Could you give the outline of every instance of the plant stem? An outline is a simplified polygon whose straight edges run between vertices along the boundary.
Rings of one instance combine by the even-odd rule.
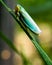
[[[52,65],[52,61],[45,52],[36,41],[34,38],[32,41],[37,49],[38,49],[39,52],[46,63],[48,65]],[[35,41],[35,42],[34,43],[34,41]]]
[[[21,27],[25,32],[31,40],[36,47],[42,57],[46,63],[48,65],[52,65],[52,61],[48,56],[46,53],[36,41],[36,40],[33,36],[32,38],[32,34],[31,36],[28,31],[26,29],[20,22],[20,21],[17,20],[16,16],[12,10],[6,6],[6,4],[1,0],[0,1],[4,6],[7,10],[13,17],[19,24]],[[10,41],[10,43],[11,43],[11,42]]]
[[[4,7],[9,11],[7,12],[11,11],[11,9],[7,7],[5,3],[2,1],[4,0],[0,0],[0,1]]]
[[[21,56],[23,61],[24,65],[28,65],[28,64],[32,65],[30,61],[28,60],[27,59],[23,54],[24,53],[19,53],[19,52],[11,41],[0,31],[0,38],[2,38],[7,44],[11,49]]]
[[[21,56],[23,61],[24,65],[28,65],[28,64],[32,65],[32,63],[22,54],[24,53],[19,53],[19,52],[10,40],[0,31],[0,37],[8,44],[6,45],[10,45],[8,46],[13,49],[15,52]],[[17,19],[16,16],[13,11],[9,8],[8,9],[7,5],[1,0],[0,1],[2,4],[13,17],[19,24],[22,28],[24,28],[21,24]]]
[[[7,44],[10,48],[12,48],[15,52],[19,54],[18,50],[17,50],[11,41],[0,31],[0,38],[2,38]]]

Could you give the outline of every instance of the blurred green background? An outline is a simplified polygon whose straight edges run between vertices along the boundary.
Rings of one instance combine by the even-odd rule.
[[[17,2],[18,2],[18,4],[21,4],[26,10],[38,25],[42,31],[42,33],[40,34],[39,39],[40,39],[40,45],[49,56],[52,59],[52,0],[18,0]],[[44,62],[43,61],[39,54],[37,53],[36,47],[34,51],[34,46],[32,44],[30,44],[31,42],[29,42],[29,40],[26,40],[25,35],[24,33],[23,30],[21,30],[20,26],[19,28],[16,26],[19,29],[20,28],[20,30],[18,31],[18,36],[19,36],[19,38],[17,37],[17,39],[15,38],[16,41],[18,39],[18,41],[16,42],[17,43],[17,42],[20,43],[19,46],[21,52],[23,52],[27,56],[27,58],[29,58],[29,60],[32,62],[32,65],[46,65],[46,64],[44,64]],[[23,33],[21,33],[21,32],[23,32]],[[29,48],[30,46],[31,48]],[[28,39],[28,36],[27,39]],[[29,46],[28,46],[29,43]],[[22,31],[20,32],[20,31]],[[20,34],[22,34],[20,35]],[[22,41],[22,40],[24,40]],[[23,47],[21,48],[21,47]],[[24,47],[26,47],[24,48]],[[16,32],[16,31],[15,31]],[[16,33],[17,34],[17,33]],[[21,41],[20,40],[21,40]],[[28,41],[28,42],[27,41]],[[20,45],[21,45],[21,46]]]
[[[51,60],[52,58],[52,0],[9,0],[7,1],[8,0],[5,1],[10,8],[14,9],[17,4],[21,4],[30,15],[34,20],[40,28],[42,31],[42,32],[39,37],[40,43],[40,45],[48,55],[50,58]],[[6,9],[1,8],[1,13],[2,11],[1,16],[1,26],[0,26],[2,31],[12,40],[15,44],[14,44],[19,51],[19,52],[23,53],[28,60],[33,64],[31,65],[46,65],[40,55],[37,50],[32,43],[28,37],[20,27],[14,20],[11,16],[11,15],[8,14],[7,11],[3,11]],[[9,46],[6,46],[4,42],[2,40],[1,43],[4,43],[4,45],[0,47],[1,49],[0,48],[1,52],[1,62],[2,60],[1,65],[5,64],[3,65],[11,65],[9,64],[14,65],[24,65],[22,59],[20,55],[18,55],[12,51],[11,50],[11,49],[7,47]],[[4,49],[4,53],[3,51]],[[6,61],[4,61],[5,59]],[[5,62],[7,61],[7,63]],[[29,63],[28,65],[30,65]],[[4,60],[3,59],[4,57]]]

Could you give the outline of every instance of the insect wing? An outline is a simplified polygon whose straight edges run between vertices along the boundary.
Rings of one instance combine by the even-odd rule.
[[[20,8],[21,15],[22,13],[23,18],[25,21],[24,22],[28,28],[34,32],[34,33],[39,34],[40,34],[41,31],[37,25],[34,21],[26,11],[21,5],[18,5],[16,6]]]

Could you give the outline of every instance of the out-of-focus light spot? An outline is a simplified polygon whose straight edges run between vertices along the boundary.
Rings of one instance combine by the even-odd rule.
[[[15,53],[14,58],[13,56],[14,65],[23,65],[23,62],[21,56]]]
[[[3,50],[1,53],[1,58],[4,60],[8,60],[9,59],[11,55],[9,50]]]
[[[20,52],[25,54],[27,58],[28,57],[29,58],[33,56],[34,55],[38,56],[37,55],[37,50],[36,49],[28,37],[23,31],[22,33],[15,35],[14,40],[15,45],[16,47],[19,51]]]
[[[51,35],[50,30],[50,29],[49,25],[43,23],[41,24],[40,25],[41,30],[42,28],[42,33],[40,35],[40,39],[42,43],[46,43],[50,42]]]
[[[33,63],[33,65],[44,65],[41,59],[37,58],[36,58]]]

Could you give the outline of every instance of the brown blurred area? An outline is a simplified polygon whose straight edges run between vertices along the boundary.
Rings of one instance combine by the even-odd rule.
[[[21,1],[23,0],[18,0],[16,4],[15,0],[5,0],[7,1],[4,0],[11,9],[14,9],[17,3],[21,4],[31,16],[36,22],[39,27],[42,31],[39,37],[40,43],[40,45],[48,55],[50,58],[51,60],[52,58],[52,0],[47,0],[49,1],[45,0],[25,0]],[[0,26],[0,30],[11,40],[12,40],[15,46],[18,50],[20,53],[24,54],[24,55],[32,64],[33,65],[46,65],[38,52],[36,48],[32,43],[31,41],[26,34],[15,21],[10,14],[6,11],[4,7],[0,4],[1,8],[0,15],[0,21],[1,19]],[[7,44],[1,39],[0,40],[0,65],[24,65],[23,62],[22,58],[19,54],[15,53],[12,49],[7,46],[9,45],[5,45]]]

